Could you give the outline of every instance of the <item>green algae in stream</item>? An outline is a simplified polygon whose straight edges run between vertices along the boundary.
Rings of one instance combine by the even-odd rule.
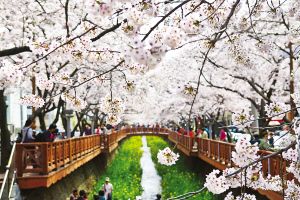
[[[162,195],[164,200],[170,197],[174,197],[188,192],[195,191],[203,187],[204,180],[200,179],[199,175],[187,164],[185,155],[180,154],[179,159],[175,165],[171,166],[165,166],[158,163],[157,158],[157,154],[159,150],[169,146],[167,142],[161,138],[156,136],[147,136],[147,143],[151,150],[152,160],[154,161],[157,170],[162,179]],[[189,199],[204,200],[212,200],[216,198],[212,194],[206,190],[201,193]],[[202,178],[204,179],[204,174]]]
[[[129,200],[127,199],[135,200],[136,196],[141,195],[142,191],[141,182],[142,170],[140,164],[140,160],[143,152],[141,148],[142,146],[142,141],[140,136],[132,137],[126,140],[122,143],[118,149],[114,158],[104,171],[100,178],[97,182],[93,191],[89,196],[89,200],[93,200],[93,195],[99,193],[97,192],[101,189],[105,179],[105,177],[110,177],[111,182],[114,188],[113,193],[113,199],[116,200]]]

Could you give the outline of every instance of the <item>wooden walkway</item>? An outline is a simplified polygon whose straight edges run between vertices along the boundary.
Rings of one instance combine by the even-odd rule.
[[[168,139],[175,144],[178,149],[188,156],[192,156],[197,157],[206,162],[219,169],[224,169],[233,165],[231,158],[232,151],[234,151],[234,144],[208,139],[192,138],[182,135],[164,128],[126,128],[119,131],[115,131],[107,135],[98,135],[86,136],[78,138],[67,139],[50,143],[41,143],[17,144],[16,153],[16,158],[15,162],[17,170],[17,177],[19,185],[21,189],[26,189],[42,187],[49,187],[78,168],[102,153],[109,153],[118,147],[120,141],[127,137],[137,135],[154,135],[164,137]],[[274,175],[281,175],[280,165],[281,159],[279,156],[264,160],[262,171],[265,176],[269,174]],[[282,198],[278,193],[267,191],[258,191],[272,199],[276,200]],[[260,154],[267,155],[271,153],[267,151],[260,151]],[[283,161],[283,172],[285,172],[286,163]]]

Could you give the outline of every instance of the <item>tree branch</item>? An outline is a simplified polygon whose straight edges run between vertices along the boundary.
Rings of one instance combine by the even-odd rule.
[[[7,49],[0,51],[0,57],[15,55],[20,53],[27,52],[32,52],[29,47],[30,46],[24,46],[20,47],[16,47],[9,49]]]
[[[97,36],[91,39],[92,42],[95,42],[96,41],[105,35],[110,32],[112,32],[119,28],[121,26],[122,22],[118,22],[118,23],[110,28],[105,30],[102,32]],[[128,21],[125,19],[122,21],[125,23]]]
[[[71,37],[70,36],[70,32],[68,24],[68,8],[69,0],[66,0],[65,7],[65,24],[67,32],[67,38]]]

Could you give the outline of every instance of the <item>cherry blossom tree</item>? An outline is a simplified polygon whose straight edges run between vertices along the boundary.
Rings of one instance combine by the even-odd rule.
[[[279,116],[290,109],[296,115],[296,109],[300,102],[299,97],[299,24],[300,12],[296,9],[299,4],[298,0],[180,0],[93,0],[63,1],[59,0],[47,1],[33,0],[19,1],[0,1],[0,21],[4,26],[0,28],[1,45],[0,56],[0,92],[1,130],[1,141],[7,156],[9,141],[6,118],[6,105],[4,99],[5,93],[11,88],[19,87],[27,93],[19,102],[23,104],[36,107],[34,114],[38,118],[42,129],[46,127],[44,119],[47,113],[56,112],[54,122],[58,121],[60,115],[64,122],[64,109],[75,109],[79,127],[83,116],[94,112],[107,114],[109,123],[115,124],[123,120],[142,123],[154,123],[160,121],[176,120],[181,115],[187,117],[190,122],[193,115],[204,115],[217,116],[221,113],[232,112],[234,122],[246,127],[253,118],[248,112],[251,104],[259,111],[261,120],[260,125],[264,127],[274,115]],[[228,188],[237,186],[228,183],[228,177],[236,181],[237,176],[227,176],[235,170],[240,170],[237,174],[241,174],[249,179],[260,170],[259,166],[253,167],[252,163],[259,159],[256,154],[257,147],[249,145],[248,141],[244,140],[238,143],[235,156],[235,162],[239,169],[229,169],[220,176],[221,172],[215,171],[208,176],[207,188],[219,193]],[[264,184],[269,181],[278,181],[277,177],[259,177],[258,182]],[[299,186],[292,182],[287,183],[289,194]],[[250,157],[248,162],[240,159],[242,154]],[[241,194],[241,199],[254,197]],[[289,170],[297,175],[296,167]],[[240,186],[253,186],[245,182]],[[243,150],[251,148],[251,154]],[[234,199],[230,193],[226,199]],[[264,187],[269,189],[275,184]],[[277,191],[283,188],[277,185]]]

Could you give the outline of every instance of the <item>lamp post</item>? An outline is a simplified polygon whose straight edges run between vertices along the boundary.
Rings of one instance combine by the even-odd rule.
[[[71,138],[71,119],[74,115],[73,114],[73,110],[65,110],[64,113],[66,117],[67,123],[67,131],[66,129],[67,134],[67,138]]]

